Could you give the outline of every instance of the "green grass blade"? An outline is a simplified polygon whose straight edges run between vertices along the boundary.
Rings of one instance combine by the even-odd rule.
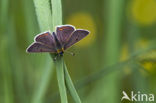
[[[65,63],[64,64],[65,78],[66,84],[70,93],[72,97],[75,101],[75,103],[81,103],[80,97],[79,96],[77,92],[71,79],[69,74]]]
[[[28,103],[29,101],[27,93],[28,93],[25,88],[26,88],[26,85],[24,83],[25,78],[24,77],[25,72],[24,69],[21,58],[23,58],[23,54],[22,56],[21,53],[18,51],[20,51],[16,43],[17,39],[16,37],[16,33],[17,33],[14,25],[16,24],[14,20],[15,20],[13,16],[10,16],[8,28],[8,35],[7,33],[8,39],[8,43],[9,47],[8,49],[9,57],[10,57],[9,59],[11,64],[11,68],[13,71],[12,70],[13,74],[12,73],[14,80],[13,85],[14,83],[14,88],[12,89],[15,89],[17,97],[19,98],[18,101],[24,103]],[[15,55],[12,55],[13,54]]]
[[[26,22],[25,27],[26,27],[26,31],[27,35],[26,36],[28,41],[31,42],[32,42],[34,34],[33,36],[32,34],[37,32],[39,29],[39,28],[40,27],[36,26],[38,22],[37,22],[35,14],[34,5],[32,0],[23,0],[23,4],[22,2],[23,6],[22,4],[24,10],[25,20],[25,21],[29,21],[30,22]],[[28,7],[29,4],[29,9]]]
[[[63,61],[63,57],[58,57],[56,61],[55,60],[56,64],[55,62],[56,66],[57,75],[59,90],[61,99],[61,103],[68,103],[66,89],[64,76],[64,72]]]
[[[52,17],[51,13],[50,4],[49,0],[34,0],[34,3],[35,7],[38,20],[38,21],[40,28],[41,32],[47,31],[48,30],[52,30],[52,19],[51,19]],[[43,68],[44,70],[43,76],[41,77],[41,81],[38,83],[37,88],[35,91],[34,96],[32,99],[32,103],[42,103],[43,99],[44,96],[48,85],[54,69],[53,68],[53,64],[52,66],[53,61],[50,60],[48,56],[49,56],[48,54],[46,58],[43,59],[45,63],[45,59],[46,59],[46,66]]]
[[[104,2],[104,6],[105,6],[109,7],[106,9],[108,13],[107,18],[107,27],[106,38],[103,39],[103,41],[106,41],[104,47],[103,46],[103,51],[105,51],[105,55],[103,56],[104,66],[109,66],[117,63],[117,62],[119,58],[119,49],[121,30],[120,32],[121,28],[122,12],[123,8],[124,0],[106,0],[106,2]],[[88,97],[86,97],[86,103],[95,103],[95,102],[99,103],[103,103],[107,101],[109,103],[115,103],[119,102],[116,100],[120,97],[116,94],[118,93],[119,84],[118,86],[120,76],[118,72],[113,72],[115,73],[112,73],[98,82],[97,85],[92,91]],[[107,84],[106,82],[107,80]]]
[[[0,19],[0,26],[1,30],[0,31],[4,30],[3,31],[5,30],[5,26],[8,24],[6,23],[8,18],[7,19],[8,15],[9,1],[10,0],[1,0],[0,3],[0,14],[1,12]]]
[[[53,62],[47,62],[47,64],[46,64],[44,72],[42,76],[41,75],[41,79],[37,88],[34,95],[33,102],[31,103],[42,103],[43,102],[43,98],[47,88],[52,75],[54,70],[53,69],[52,67],[51,69],[51,65],[53,65]],[[51,58],[48,58],[47,61],[51,61]]]
[[[109,0],[107,1],[108,9],[108,27],[106,38],[106,48],[104,48],[105,54],[104,58],[105,58],[106,65],[112,65],[117,63],[119,59],[120,52],[119,52],[121,33],[121,22],[123,14],[122,9],[123,11],[124,4],[124,0]],[[114,103],[118,102],[119,94],[118,96],[119,87],[120,73],[118,72],[114,72],[107,77],[102,80],[102,84],[100,83],[102,89],[103,87],[103,93],[100,95],[102,95],[106,98],[102,99],[103,102],[106,101],[110,103]],[[105,81],[108,81],[106,85]],[[102,96],[101,98],[103,98]],[[114,99],[111,99],[112,98]]]
[[[0,47],[0,57],[4,59],[0,59],[1,68],[0,68],[2,72],[3,83],[1,84],[4,92],[2,95],[4,95],[3,99],[4,103],[14,103],[13,87],[13,82],[12,78],[13,80],[12,75],[11,66],[9,61],[10,61],[8,46],[9,45],[8,41],[9,43],[7,36],[3,36],[3,39],[2,37],[0,44],[1,42]]]
[[[62,25],[62,9],[61,0],[51,0],[52,6],[52,21],[54,31],[56,29],[54,27],[58,25]]]
[[[38,20],[41,31],[42,32],[49,30],[53,29],[52,28],[51,26],[52,26],[51,22],[52,24],[51,17],[51,13],[49,0],[34,0],[34,3],[35,7]]]

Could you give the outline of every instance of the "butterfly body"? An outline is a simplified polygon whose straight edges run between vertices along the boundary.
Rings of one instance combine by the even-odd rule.
[[[56,46],[57,53],[61,55],[63,55],[64,51],[64,47],[62,45],[59,41],[55,33],[56,32],[53,32],[53,36],[56,44],[55,46]]]
[[[69,25],[64,25],[62,26],[57,26],[56,28],[56,32],[57,33],[53,32],[52,33],[48,31],[49,32],[45,32],[38,35],[34,38],[34,43],[33,43],[28,47],[26,51],[32,53],[41,52],[45,52],[56,53],[62,55],[63,55],[63,54],[65,50],[73,45],[82,39],[89,34],[89,31],[80,29],[75,30],[75,28],[73,26]]]

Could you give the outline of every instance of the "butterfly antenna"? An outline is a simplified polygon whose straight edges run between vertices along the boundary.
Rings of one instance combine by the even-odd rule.
[[[75,53],[68,51],[64,51],[67,53],[72,54],[70,55],[75,56]]]

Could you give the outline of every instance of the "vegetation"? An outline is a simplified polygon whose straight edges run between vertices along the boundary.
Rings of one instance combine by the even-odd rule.
[[[144,94],[156,93],[155,83],[156,73],[156,28],[156,12],[152,12],[156,10],[156,1],[154,0],[129,0],[126,1],[122,0],[64,0],[17,0],[13,1],[9,0],[0,0],[0,103],[106,103],[121,103],[122,90],[129,94],[132,91],[136,92],[140,91]],[[40,53],[29,54],[25,52],[26,48],[33,42],[34,36],[42,32],[50,30],[51,31],[55,31],[55,26],[65,24],[69,24],[73,25],[77,28],[90,30],[90,35],[68,50],[73,52],[77,55],[72,56],[65,52],[64,57],[59,58],[54,62],[53,60],[54,54]],[[124,100],[123,103],[127,103],[130,101]]]

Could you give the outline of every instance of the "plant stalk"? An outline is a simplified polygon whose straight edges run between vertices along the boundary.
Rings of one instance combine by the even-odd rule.
[[[64,64],[63,57],[62,56],[58,56],[57,60],[55,61],[56,67],[57,77],[59,89],[61,99],[61,103],[68,103],[66,90],[65,81],[64,75],[64,71],[63,62]]]
[[[65,80],[69,91],[71,95],[75,102],[76,103],[81,103],[80,97],[79,96],[75,88],[73,83],[69,74],[65,63],[63,64],[64,66],[65,76]]]

